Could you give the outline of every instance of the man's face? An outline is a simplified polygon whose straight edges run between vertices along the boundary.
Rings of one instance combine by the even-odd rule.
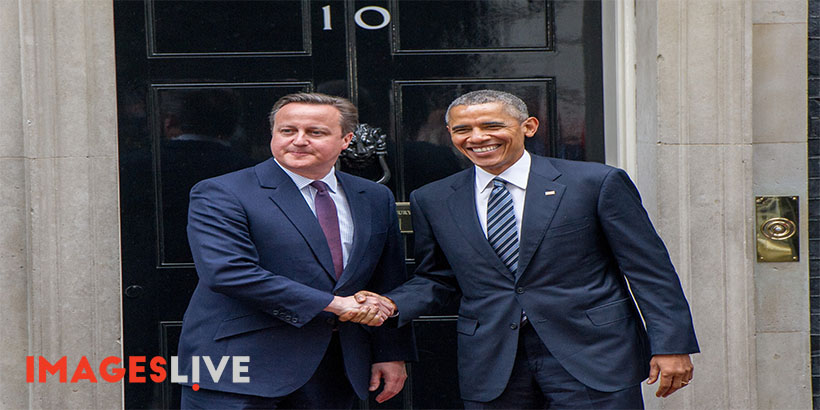
[[[329,105],[291,103],[284,106],[276,113],[272,130],[271,149],[273,155],[282,166],[299,175],[315,180],[324,177],[334,165],[340,153],[346,149],[352,138],[353,134],[343,135],[340,123],[340,113],[338,109]]]
[[[448,131],[450,132],[453,144],[477,166],[494,175],[498,175],[515,163],[524,153],[524,137],[533,137],[538,127],[538,120],[532,116],[521,122],[507,112],[501,103],[494,102],[469,106],[461,105],[452,108],[449,115]]]

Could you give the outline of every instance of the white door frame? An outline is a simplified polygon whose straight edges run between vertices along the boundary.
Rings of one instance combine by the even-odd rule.
[[[637,156],[636,77],[636,30],[635,3],[628,0],[602,0],[602,49],[603,59],[605,158],[606,163],[626,170],[634,178],[637,174]]]

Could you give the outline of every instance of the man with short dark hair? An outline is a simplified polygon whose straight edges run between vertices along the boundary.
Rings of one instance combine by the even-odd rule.
[[[390,290],[405,280],[404,256],[393,196],[387,187],[333,169],[339,154],[349,145],[358,119],[356,107],[343,98],[314,93],[289,94],[276,102],[271,113],[271,150],[274,157],[258,165],[200,182],[192,189],[187,230],[199,281],[185,315],[179,349],[181,374],[190,375],[197,359],[208,355],[214,363],[224,356],[247,356],[247,384],[235,379],[227,370],[220,381],[211,380],[203,368],[197,388],[191,379],[183,387],[181,408],[351,408],[357,396],[364,399],[384,382],[384,389],[375,399],[381,403],[401,391],[406,375],[404,361],[416,358],[412,329],[369,328],[345,321],[351,318],[371,326],[380,325],[392,312],[375,303],[360,305],[350,296],[362,289]]]
[[[643,408],[640,383],[649,376],[650,384],[661,378],[656,395],[665,397],[690,383],[694,370],[688,354],[698,352],[690,311],[665,247],[652,226],[637,191],[624,171],[601,164],[541,157],[525,152],[524,141],[535,134],[539,124],[519,98],[501,91],[481,90],[458,97],[448,108],[446,120],[453,144],[476,166],[415,190],[410,197],[415,240],[416,273],[410,281],[380,299],[385,303],[395,302],[400,326],[446,303],[450,298],[461,296],[457,326],[459,382],[467,409],[550,408]],[[371,292],[359,292],[361,300],[381,297]]]

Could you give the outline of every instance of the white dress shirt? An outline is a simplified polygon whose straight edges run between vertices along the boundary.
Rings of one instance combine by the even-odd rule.
[[[342,245],[343,259],[343,266],[346,268],[352,248],[354,233],[354,228],[352,216],[350,208],[344,192],[335,175],[335,167],[320,180],[327,184],[330,196],[334,202],[336,207]],[[318,191],[310,185],[314,180],[302,176],[292,172],[280,164],[277,163],[293,181],[301,193],[314,215],[316,214],[314,200],[315,196]]]
[[[493,188],[492,180],[497,177],[507,181],[506,187],[511,195],[513,203],[519,242],[520,244],[521,226],[521,222],[523,218],[524,206],[526,190],[531,163],[531,155],[525,150],[522,157],[511,166],[500,174],[496,175],[491,174],[477,166],[475,176],[475,197],[477,214],[485,236],[487,238],[487,211],[489,198]]]

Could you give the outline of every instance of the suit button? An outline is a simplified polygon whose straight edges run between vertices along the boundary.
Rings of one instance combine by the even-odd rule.
[[[293,317],[291,321],[293,322],[291,323],[296,323],[298,322],[298,318],[297,317]]]
[[[292,317],[290,315],[286,315],[284,316],[285,320],[290,321]]]
[[[278,311],[280,310],[274,310],[273,313],[273,315],[278,316],[280,312]]]
[[[523,294],[525,291],[523,287],[519,287],[516,289],[516,293],[521,294]]]
[[[516,323],[512,323],[511,325],[510,323],[510,328],[513,330],[519,329],[518,328],[519,325]]]

